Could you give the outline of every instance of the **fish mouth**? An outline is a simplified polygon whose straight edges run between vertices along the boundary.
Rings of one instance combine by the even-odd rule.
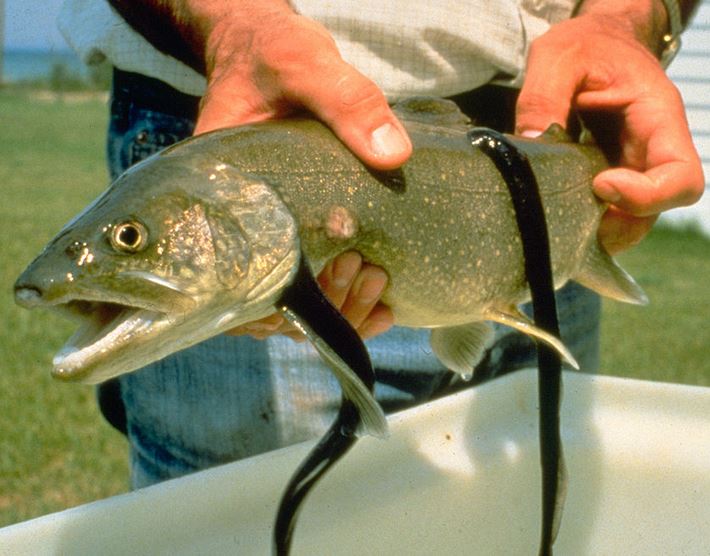
[[[51,306],[58,312],[80,322],[80,326],[53,358],[53,377],[68,381],[99,382],[121,372],[95,372],[102,364],[105,368],[109,358],[118,358],[109,365],[114,368],[122,364],[120,352],[122,347],[137,339],[153,335],[169,320],[168,315],[164,312],[142,306],[128,305],[112,301],[102,301],[82,299],[73,299]]]
[[[124,271],[110,277],[110,281],[103,276],[77,284],[38,278],[27,271],[15,283],[15,301],[27,309],[46,308],[79,323],[78,328],[53,358],[52,376],[61,380],[97,383],[115,376],[133,371],[157,359],[157,353],[167,354],[163,346],[166,332],[183,324],[198,304],[199,296],[179,284],[150,272],[140,271]]]

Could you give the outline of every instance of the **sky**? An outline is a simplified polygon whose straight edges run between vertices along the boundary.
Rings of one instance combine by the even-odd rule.
[[[5,49],[24,49],[63,50],[69,49],[56,27],[56,18],[63,0],[4,0],[5,8]]]

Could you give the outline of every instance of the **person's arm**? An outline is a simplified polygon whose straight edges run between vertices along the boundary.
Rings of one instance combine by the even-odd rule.
[[[342,60],[329,33],[320,24],[295,14],[285,0],[108,0],[121,16],[156,48],[182,61],[207,76],[207,89],[201,104],[195,132],[200,133],[219,128],[283,116],[292,111],[306,109],[325,122],[356,155],[372,168],[385,170],[400,166],[411,155],[411,144],[403,127],[391,111],[383,94],[374,83]],[[325,293],[365,339],[389,330],[393,323],[392,312],[378,300],[387,284],[387,275],[382,269],[366,263],[355,253],[347,253],[332,260],[317,278]],[[232,334],[249,334],[261,338],[277,333],[300,337],[280,316],[276,315],[233,329]]]
[[[198,119],[196,133],[233,125],[282,116],[292,111],[305,108],[327,124],[350,149],[370,167],[383,170],[399,167],[411,155],[411,144],[403,127],[391,111],[385,97],[376,84],[343,61],[331,36],[320,24],[296,14],[285,0],[127,0],[108,0],[126,21],[158,49],[182,61],[206,75],[208,83]]]
[[[692,142],[680,94],[665,74],[657,58],[664,47],[663,36],[669,32],[668,14],[661,0],[587,0],[581,4],[578,16],[554,26],[532,44],[529,55],[527,73],[517,106],[516,125],[518,134],[535,135],[554,122],[566,123],[571,110],[612,112],[621,117],[621,142],[620,167],[601,172],[594,180],[594,190],[599,197],[611,203],[600,228],[600,239],[610,252],[617,252],[639,242],[650,229],[660,212],[697,201],[705,188],[702,165]],[[681,2],[683,17],[687,19],[697,2]]]

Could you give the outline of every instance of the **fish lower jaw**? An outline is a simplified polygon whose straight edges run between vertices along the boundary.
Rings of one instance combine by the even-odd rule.
[[[146,336],[151,329],[167,318],[161,313],[139,308],[126,307],[116,313],[109,322],[98,322],[89,318],[54,356],[52,374],[55,378],[65,381],[78,381],[88,383],[97,383],[128,371],[120,369],[125,366],[125,355],[121,356],[117,353],[125,346],[138,338]]]

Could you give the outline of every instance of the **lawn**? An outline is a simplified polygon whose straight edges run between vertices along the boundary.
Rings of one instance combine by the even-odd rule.
[[[0,526],[125,491],[127,487],[126,445],[122,437],[103,422],[95,406],[92,387],[56,383],[48,376],[52,355],[71,332],[71,325],[53,315],[19,309],[14,305],[10,291],[16,276],[52,235],[107,184],[103,152],[107,101],[97,98],[41,99],[29,93],[0,89],[0,186],[3,200],[0,210],[0,310],[4,326],[0,331],[0,478]],[[658,229],[636,250],[620,258],[625,267],[636,277],[651,299],[649,307],[629,306],[606,302],[603,332],[603,373],[655,380],[710,385],[710,282],[710,241],[694,233]]]
[[[0,395],[3,410],[0,414],[0,526],[127,490],[125,447],[124,439],[104,423],[95,406],[92,387],[61,384],[51,379],[48,373],[52,356],[71,331],[71,325],[51,314],[30,312],[14,306],[11,287],[19,272],[62,225],[106,185],[107,177],[103,160],[104,131],[107,111],[105,100],[69,99],[59,102],[0,89],[0,186],[3,202],[0,206],[0,284],[0,312],[4,325],[0,333]]]
[[[618,257],[619,262],[635,277],[650,299],[649,306],[638,307],[605,300],[602,327],[602,373],[651,380],[710,386],[710,240],[691,230],[679,231],[657,226],[650,236],[636,248]]]

